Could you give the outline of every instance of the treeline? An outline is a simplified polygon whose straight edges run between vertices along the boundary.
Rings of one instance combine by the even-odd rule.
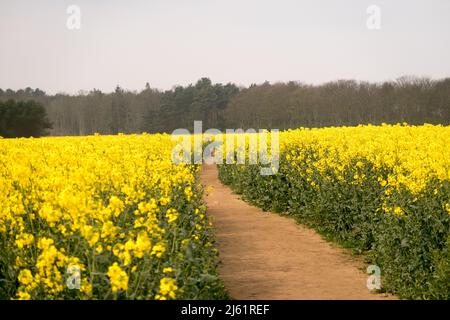
[[[311,85],[295,82],[253,85],[247,88],[240,88],[234,84],[214,84],[207,78],[202,78],[195,84],[187,86],[177,86],[170,90],[162,91],[151,88],[148,83],[141,92],[123,90],[119,85],[113,93],[104,93],[95,89],[89,92],[76,95],[59,94],[47,95],[42,90],[29,88],[17,91],[0,89],[0,100],[34,100],[43,105],[53,126],[51,135],[86,135],[96,133],[107,134],[153,132],[170,132],[178,128],[192,129],[194,120],[203,120],[203,128],[217,128],[222,130],[226,128],[274,128],[283,129],[299,127],[313,127],[407,122],[411,124],[431,123],[436,124],[450,124],[450,78],[439,80],[432,80],[427,78],[403,77],[391,82],[374,83],[343,80],[317,85]]]
[[[412,124],[432,123],[437,124],[450,124],[450,78],[437,81],[424,78],[403,77],[394,82],[377,83],[359,82],[351,80],[343,80],[316,86],[291,82],[274,84],[266,83],[243,90],[231,101],[226,110],[225,116],[227,126],[262,128],[285,128],[336,126],[366,124],[394,123],[405,122]]]

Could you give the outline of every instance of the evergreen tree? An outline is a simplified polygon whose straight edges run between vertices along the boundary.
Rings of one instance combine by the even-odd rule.
[[[44,107],[40,104],[32,100],[26,101],[15,101],[11,99],[4,102],[0,102],[0,136],[7,138],[20,137],[39,137],[49,134],[46,130],[52,128],[51,124],[47,117],[47,113]]]

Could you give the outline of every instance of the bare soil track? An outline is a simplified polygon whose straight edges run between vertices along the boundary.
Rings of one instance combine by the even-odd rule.
[[[216,165],[203,165],[201,180],[206,187],[212,187],[206,197],[209,215],[213,218],[221,261],[219,272],[232,298],[239,299],[392,299],[392,296],[370,293],[366,286],[367,276],[361,269],[365,265],[346,251],[325,241],[314,231],[296,223],[293,219],[265,212],[244,202],[227,187],[219,183]]]

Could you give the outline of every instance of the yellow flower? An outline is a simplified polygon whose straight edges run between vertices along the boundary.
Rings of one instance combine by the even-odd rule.
[[[19,291],[17,295],[18,295],[18,299],[21,300],[31,300],[31,297],[29,293],[25,292]]]
[[[159,199],[159,203],[163,206],[164,206],[170,203],[170,198],[166,197],[162,197]]]
[[[108,220],[103,224],[101,232],[101,236],[102,238],[106,238],[111,237],[111,238],[115,237],[118,232],[117,233],[117,228],[115,227],[113,222]]]
[[[381,186],[384,187],[387,185],[387,181],[380,177],[379,179],[378,177],[378,180]]]
[[[89,296],[92,294],[92,285],[87,279],[83,278],[82,281],[80,288],[80,291],[85,294]]]
[[[86,240],[92,248],[98,241],[100,236],[98,232],[94,231],[94,227],[93,227],[89,225],[86,225],[81,228],[81,233]]]
[[[158,208],[156,200],[152,198],[149,202],[140,202],[138,205],[138,209],[141,214],[152,212],[156,210]]]
[[[395,214],[399,216],[405,215],[404,214],[404,212],[402,208],[397,206],[394,208],[394,214]]]
[[[161,258],[166,249],[164,244],[160,243],[153,246],[151,253],[151,255],[156,255],[156,257]]]
[[[193,196],[192,188],[189,186],[185,188],[184,192],[186,196],[188,201],[190,201],[192,196]]]
[[[18,248],[21,249],[30,245],[34,242],[34,236],[31,234],[26,233],[22,233],[22,234],[16,236],[16,240],[15,242]]]
[[[112,196],[109,201],[109,207],[114,214],[115,215],[117,216],[121,214],[124,209],[124,204],[122,200],[115,196]]]
[[[53,245],[54,241],[55,240],[47,238],[43,237],[45,238],[41,238],[38,243],[38,248],[42,250],[46,250],[47,249],[52,245]]]
[[[22,270],[21,270],[19,274],[18,279],[21,284],[26,285],[24,286],[31,284],[33,280],[33,276],[30,270],[26,269]]]
[[[168,222],[170,223],[176,221],[178,217],[178,214],[176,210],[171,208],[172,209],[168,209],[166,213],[166,217],[168,218]]]
[[[39,212],[39,216],[48,222],[51,227],[54,227],[61,217],[61,215],[58,211],[54,210],[52,205],[48,203],[45,203],[42,207]]]
[[[127,273],[120,268],[117,263],[114,263],[113,265],[108,268],[108,270],[107,274],[110,280],[112,292],[115,293],[121,290],[125,291],[128,290],[128,277]]]
[[[159,295],[158,294],[157,299],[159,298],[161,301],[161,298],[165,299],[169,298],[174,299],[176,296],[176,291],[178,288],[176,284],[176,280],[175,280],[171,278],[165,277],[160,280],[160,284]]]
[[[149,251],[151,247],[151,243],[150,239],[145,231],[141,231],[138,236],[135,244],[134,253],[136,257],[141,258],[143,257],[145,253]]]

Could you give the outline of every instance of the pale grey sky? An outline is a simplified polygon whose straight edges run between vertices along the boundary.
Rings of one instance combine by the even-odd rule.
[[[38,87],[50,93],[61,92],[75,93],[80,90],[89,90],[95,87],[105,91],[112,91],[117,84],[132,90],[141,90],[148,81],[153,88],[168,89],[177,84],[185,85],[194,82],[201,77],[209,77],[215,82],[233,82],[243,85],[254,83],[296,80],[309,83],[318,83],[345,78],[374,81],[392,80],[403,75],[414,75],[441,78],[450,76],[450,0],[440,0],[203,0],[0,0],[0,88]],[[366,25],[368,15],[365,10],[371,5],[378,5],[381,10],[381,30],[369,30]],[[65,26],[69,16],[66,12],[69,5],[78,5],[81,10],[81,30],[70,30]]]

